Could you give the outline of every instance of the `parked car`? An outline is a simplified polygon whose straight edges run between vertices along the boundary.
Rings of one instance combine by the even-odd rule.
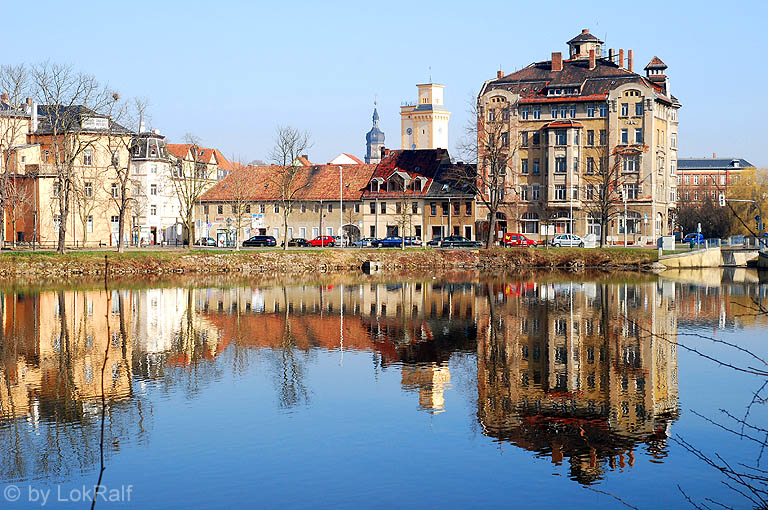
[[[314,247],[322,247],[326,246],[331,247],[335,246],[335,239],[331,236],[324,235],[326,236],[319,236],[309,241],[308,240],[308,245]]]
[[[304,238],[291,238],[288,242],[288,247],[305,247],[309,245],[308,241]],[[281,243],[281,247],[283,244],[285,243]]]
[[[203,237],[195,241],[194,245],[199,246],[216,246],[216,241],[214,238],[208,237]]]
[[[368,247],[372,246],[372,242],[376,240],[377,239],[373,238],[367,237],[369,238],[362,238],[358,240],[351,243],[351,246],[356,247]]]
[[[442,237],[438,236],[426,242],[426,246],[429,247],[439,247],[442,240]]]
[[[276,238],[272,236],[262,235],[256,235],[244,241],[242,245],[244,247],[275,246],[277,245]]]
[[[420,238],[418,237],[412,237],[408,236],[405,238],[406,242],[406,246],[421,246],[422,242]]]
[[[335,246],[341,246],[341,247],[345,246],[344,241],[344,239],[340,236],[332,236],[334,240]]]
[[[480,248],[482,245],[482,243],[478,241],[473,241],[461,236],[454,235],[446,237],[441,241],[440,246],[444,248],[469,247],[470,248]]]
[[[528,238],[523,234],[514,233],[505,233],[504,238],[502,242],[503,246],[510,247],[525,247],[536,246],[537,242]]]
[[[573,234],[561,234],[556,236],[550,240],[550,244],[554,247],[560,247],[564,246],[569,247],[585,247],[584,239],[577,235]]]
[[[372,247],[398,247],[402,246],[403,240],[400,236],[389,236],[382,239],[378,239],[372,242]]]
[[[684,237],[683,242],[684,243],[703,244],[705,242],[703,234],[699,233],[689,233]]]

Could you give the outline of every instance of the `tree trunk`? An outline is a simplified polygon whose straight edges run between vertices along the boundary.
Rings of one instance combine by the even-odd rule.
[[[69,201],[66,194],[63,199],[64,201],[64,205],[63,212],[60,208],[61,214],[59,224],[59,231],[57,247],[57,253],[61,254],[65,253],[65,243],[66,235],[67,221],[69,210]],[[61,190],[60,193],[66,193],[66,190]]]
[[[496,220],[496,211],[492,211],[489,215],[489,229],[486,240],[486,249],[490,249],[492,246],[494,241]]]
[[[284,239],[283,247],[283,251],[287,251],[288,245],[288,209],[284,204],[283,213],[283,219],[284,219],[283,223],[284,231],[283,235]],[[321,213],[322,215],[322,210]],[[322,231],[321,234],[322,236]]]
[[[124,236],[124,215],[125,211],[124,207],[121,207],[119,213],[118,236],[117,245],[117,249],[118,253],[122,253],[126,250],[123,242]]]

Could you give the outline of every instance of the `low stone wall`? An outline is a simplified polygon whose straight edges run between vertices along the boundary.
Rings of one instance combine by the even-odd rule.
[[[669,269],[694,268],[705,268],[720,267],[722,263],[721,247],[719,247],[705,249],[695,250],[689,252],[667,255],[660,257],[659,262]]]
[[[106,254],[109,261],[110,274],[158,274],[186,273],[197,274],[222,273],[299,274],[358,271],[366,260],[378,261],[382,271],[434,270],[449,271],[472,269],[477,270],[499,270],[533,268],[556,268],[576,270],[587,268],[633,270],[648,269],[655,260],[654,250],[637,250],[635,254],[626,250],[562,249],[514,249],[470,250],[414,249],[403,251],[395,249],[365,250],[324,250],[254,251],[228,252],[199,250],[187,251],[128,252],[121,254],[113,252],[74,252],[62,255],[41,253],[5,253],[0,256],[0,277],[8,279],[27,277],[53,277],[103,274]]]

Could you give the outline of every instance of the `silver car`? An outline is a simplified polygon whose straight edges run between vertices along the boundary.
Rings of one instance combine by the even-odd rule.
[[[550,242],[551,246],[556,247],[584,247],[584,239],[577,235],[571,234],[560,234],[551,239]]]

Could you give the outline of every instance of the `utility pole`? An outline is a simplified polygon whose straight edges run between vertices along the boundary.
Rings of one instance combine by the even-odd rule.
[[[624,246],[626,249],[627,245],[627,232],[628,228],[627,221],[627,192],[623,193],[624,211],[624,229],[623,227],[624,233]]]
[[[339,231],[339,236],[342,248],[344,246],[343,223],[343,181],[342,166],[340,165],[338,166],[339,170],[340,194],[339,201],[340,202],[339,211],[340,224]]]

